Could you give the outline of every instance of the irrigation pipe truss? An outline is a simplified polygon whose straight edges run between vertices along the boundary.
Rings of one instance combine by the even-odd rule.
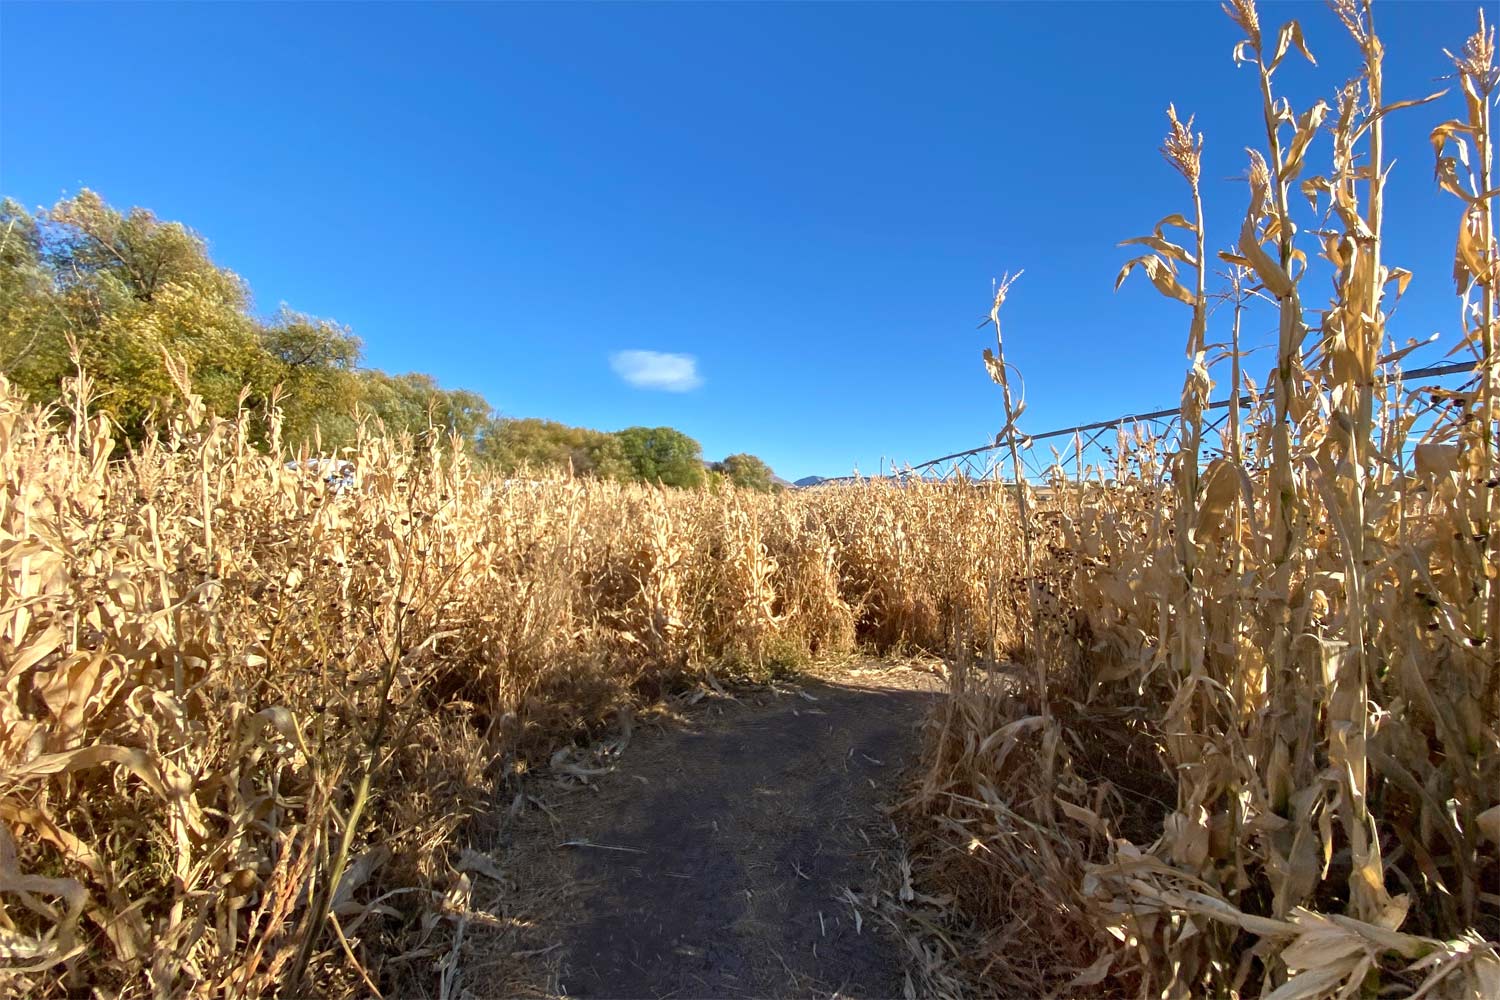
[[[1167,419],[1181,415],[1180,407],[1148,412],[1129,414],[1106,420],[1053,430],[1033,435],[1021,435],[1027,446],[1039,441],[1087,432],[1104,430],[1130,423]],[[1473,362],[1459,362],[1411,370],[1392,376],[1377,376],[1376,385],[1382,385],[1398,380],[1408,382],[1416,379],[1433,378],[1474,372],[1478,366]],[[903,474],[919,473],[947,462],[961,461],[1002,448],[1006,443],[998,440],[994,443],[935,458],[910,467]],[[1241,408],[1251,408],[1258,399],[1269,398],[1272,394],[1269,387],[1258,396],[1241,400]],[[1205,409],[1229,409],[1232,400],[1224,399],[1208,403]],[[825,481],[834,483],[855,477],[841,477]]]

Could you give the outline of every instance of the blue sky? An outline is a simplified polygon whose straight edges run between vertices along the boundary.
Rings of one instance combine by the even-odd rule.
[[[263,313],[285,304],[348,324],[365,341],[369,365],[432,372],[446,385],[481,391],[501,412],[603,428],[671,424],[699,438],[708,457],[752,450],[787,477],[875,470],[883,458],[915,462],[987,441],[1004,421],[980,360],[992,278],[1024,267],[1006,310],[1007,353],[1025,378],[1030,432],[1176,403],[1180,390],[1186,313],[1141,282],[1111,290],[1126,251],[1115,244],[1189,204],[1182,183],[1157,155],[1170,100],[1206,134],[1205,195],[1211,245],[1228,246],[1244,211],[1244,146],[1261,143],[1255,76],[1229,58],[1238,33],[1213,2],[1027,5],[668,5],[0,4],[0,191],[35,207],[87,185],[118,206],[143,205],[202,232],[218,262],[248,278]],[[1462,111],[1458,95],[1390,119],[1387,146],[1398,158],[1388,206],[1389,259],[1417,273],[1392,327],[1395,336],[1455,335],[1459,314],[1449,275],[1459,207],[1432,184],[1431,126]],[[1474,3],[1389,3],[1378,5],[1389,99],[1430,94],[1475,20]],[[1322,4],[1266,4],[1265,24],[1300,18],[1319,68],[1289,58],[1277,79],[1299,110],[1356,72],[1355,47]],[[1247,337],[1266,342],[1275,320],[1268,310],[1249,317]],[[692,356],[671,372],[628,351]],[[1310,282],[1308,303],[1326,299],[1326,283]],[[1441,361],[1441,346],[1411,361]]]

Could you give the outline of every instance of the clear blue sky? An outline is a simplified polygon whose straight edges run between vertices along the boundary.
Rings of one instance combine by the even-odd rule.
[[[503,413],[605,428],[669,423],[699,438],[708,457],[752,450],[788,477],[874,469],[883,457],[913,462],[987,441],[1000,426],[999,399],[979,361],[992,277],[1025,267],[1007,310],[1008,352],[1026,379],[1030,432],[1176,402],[1180,390],[1186,315],[1141,282],[1112,292],[1124,240],[1187,204],[1183,186],[1156,153],[1170,100],[1207,134],[1206,199],[1212,245],[1230,243],[1244,208],[1243,146],[1261,141],[1255,77],[1229,58],[1238,33],[1213,3],[972,6],[574,5],[0,4],[0,192],[38,206],[87,185],[118,206],[143,205],[202,232],[217,261],[248,278],[263,313],[281,304],[346,323],[365,340],[369,365],[431,372],[447,385],[480,391]],[[1452,337],[1459,316],[1449,277],[1458,203],[1434,188],[1427,131],[1462,108],[1458,95],[1391,120],[1387,146],[1398,156],[1389,209],[1390,258],[1418,272],[1393,332]],[[1391,3],[1378,6],[1390,98],[1428,94],[1475,21],[1474,3]],[[1280,78],[1299,109],[1355,72],[1355,47],[1322,4],[1264,4],[1265,23],[1301,18],[1319,69],[1289,58]],[[693,355],[701,385],[682,393],[630,386],[611,368],[610,355],[629,349]],[[1262,312],[1248,332],[1264,341],[1275,320]],[[1306,301],[1323,301],[1327,284],[1312,283]]]

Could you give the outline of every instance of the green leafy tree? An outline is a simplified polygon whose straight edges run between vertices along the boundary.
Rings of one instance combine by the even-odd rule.
[[[487,400],[471,392],[443,389],[426,375],[393,375],[359,369],[361,344],[346,327],[285,309],[266,322],[251,315],[249,289],[236,274],[213,263],[204,240],[183,225],[159,219],[141,207],[120,212],[86,189],[34,216],[10,198],[0,204],[0,372],[38,403],[57,400],[62,379],[73,371],[70,342],[78,345],[81,362],[100,390],[99,405],[132,440],[141,438],[178,391],[166,372],[166,354],[186,363],[195,389],[213,409],[228,414],[247,389],[246,406],[265,407],[275,386],[281,386],[285,444],[294,448],[311,439],[326,451],[352,442],[359,408],[380,418],[393,430],[423,435],[429,426],[459,433],[477,447],[496,422]]]
[[[614,435],[590,429],[569,426],[558,422],[534,418],[500,419],[485,437],[482,449],[482,460],[508,473],[525,467],[533,470],[571,468],[576,475],[625,481],[634,479],[634,471],[626,456],[622,442]]]
[[[360,408],[376,418],[392,433],[407,432],[419,441],[425,439],[430,431],[443,435],[457,433],[477,452],[482,452],[481,438],[493,427],[495,417],[492,409],[483,396],[468,391],[442,389],[431,376],[420,373],[392,375],[376,370],[361,372],[357,401]]]
[[[361,417],[375,417],[390,431],[422,441],[430,434],[461,436],[479,460],[502,470],[571,467],[577,476],[693,487],[705,482],[700,444],[675,429],[636,427],[612,434],[538,419],[500,419],[482,395],[442,387],[424,373],[393,374],[360,368],[361,342],[347,327],[285,308],[266,320],[251,315],[249,289],[237,275],[212,261],[205,240],[181,223],[162,220],[146,209],[116,210],[93,191],[85,190],[35,215],[10,198],[0,202],[0,372],[37,402],[56,401],[64,378],[73,372],[72,347],[100,391],[98,404],[133,441],[151,432],[157,415],[174,406],[178,389],[167,373],[166,356],[185,362],[194,388],[210,407],[225,415],[241,404],[264,409],[275,394],[283,415],[283,445],[294,450],[308,443],[325,453],[353,443]],[[718,464],[719,475],[744,488],[771,489],[770,469],[751,455],[733,455]]]
[[[40,221],[15,201],[7,198],[0,205],[0,369],[15,386],[37,401],[51,401],[62,378],[71,371],[67,335],[71,325],[49,263],[44,259]]]
[[[283,307],[277,317],[259,330],[261,347],[267,353],[273,381],[282,387],[284,419],[283,440],[294,449],[304,442],[316,442],[325,451],[349,445],[353,441],[356,425],[355,414],[362,383],[357,368],[361,353],[361,342],[347,328],[333,322],[307,316]]]
[[[180,223],[160,221],[147,209],[135,208],[124,214],[106,204],[98,194],[86,189],[72,198],[61,201],[44,215],[43,251],[60,282],[71,287],[85,288],[97,294],[122,294],[149,304],[165,289],[175,284],[195,283],[202,288],[212,287],[218,297],[243,307],[249,299],[244,284],[235,274],[212,264],[203,239]]]
[[[485,437],[483,455],[486,462],[508,473],[522,468],[539,469],[552,469],[566,466],[581,443],[582,430],[553,421],[535,418],[500,419]]]
[[[144,433],[153,415],[176,393],[164,367],[166,351],[187,363],[197,390],[210,405],[224,413],[234,408],[244,387],[263,394],[272,376],[247,309],[248,293],[238,276],[212,264],[203,240],[178,223],[163,223],[141,208],[122,215],[87,190],[34,217],[7,200],[0,223],[5,248],[0,254],[0,284],[7,292],[0,328],[0,359],[8,376],[32,398],[45,402],[56,398],[61,378],[71,371],[69,338],[78,345],[82,362],[100,388],[100,405],[132,439]]]
[[[615,434],[596,431],[586,431],[587,436],[575,459],[575,471],[598,478],[626,482],[634,480],[635,476],[634,469],[627,455],[623,441]]]
[[[697,487],[704,483],[706,476],[699,443],[681,432],[669,427],[632,427],[616,433],[623,449],[624,457],[633,471],[635,478],[641,481],[681,487]]]
[[[753,455],[742,453],[729,456],[720,462],[714,463],[712,469],[738,488],[770,493],[775,485],[773,471],[765,462]]]

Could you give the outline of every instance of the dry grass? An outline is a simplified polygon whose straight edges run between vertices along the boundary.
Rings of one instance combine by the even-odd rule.
[[[1456,271],[1476,377],[1458,391],[1413,392],[1375,377],[1390,360],[1384,320],[1410,275],[1382,261],[1383,118],[1396,107],[1381,97],[1381,47],[1368,3],[1334,4],[1363,62],[1334,102],[1297,115],[1273,94],[1275,68],[1306,45],[1297,24],[1265,37],[1252,1],[1236,0],[1225,8],[1246,36],[1236,55],[1257,71],[1267,126],[1267,151],[1250,153],[1250,204],[1235,249],[1220,255],[1232,268],[1234,390],[1254,405],[1217,442],[1205,441],[1203,414],[1211,385],[1206,349],[1205,223],[1198,193],[1200,137],[1172,111],[1163,154],[1188,184],[1191,203],[1137,242],[1151,252],[1134,262],[1165,295],[1191,308],[1181,423],[1170,441],[1120,434],[1113,468],[1098,470],[1092,487],[1056,485],[1056,517],[1029,525],[1028,534],[1061,533],[1032,579],[1062,597],[1062,615],[1041,622],[1033,648],[1045,685],[995,684],[983,666],[960,661],[922,785],[907,804],[919,866],[933,890],[953,899],[932,988],[952,992],[1325,997],[1394,993],[1454,996],[1500,996],[1500,662],[1500,534],[1493,530],[1500,470],[1495,451],[1497,280],[1489,113],[1498,80],[1484,23],[1455,60],[1467,114],[1433,131],[1440,183],[1462,200]],[[1239,376],[1239,310],[1254,291],[1279,313],[1280,341],[1267,395]],[[1334,293],[1326,312],[1305,309],[1299,293],[1306,273],[1330,277]],[[1309,152],[1332,140],[1328,171],[1315,176]],[[1295,221],[1302,194],[1317,201],[1313,223]],[[1310,273],[1298,231],[1323,259]]]
[[[442,994],[473,905],[463,855],[508,780],[564,744],[596,733],[623,705],[655,698],[704,670],[770,670],[853,649],[943,648],[958,630],[1008,635],[1012,623],[979,615],[1005,554],[1008,515],[957,490],[868,487],[812,495],[662,490],[560,480],[516,487],[477,475],[451,442],[396,440],[367,428],[354,455],[360,486],[340,494],[251,447],[251,416],[214,417],[191,393],[158,444],[121,455],[105,420],[90,415],[87,379],[77,381],[71,414],[49,415],[26,406],[0,382],[0,529],[6,568],[0,587],[0,944],[4,990],[32,995],[258,995],[279,992]]]
[[[1152,285],[1189,308],[1182,424],[1171,441],[1121,434],[1112,466],[1033,495],[963,484],[859,487],[780,495],[667,491],[561,479],[514,487],[476,474],[453,441],[395,439],[366,428],[355,454],[360,487],[338,495],[253,448],[249,416],[214,417],[187,390],[177,420],[139,453],[122,455],[79,378],[70,415],[35,412],[0,383],[0,961],[4,990],[35,995],[447,994],[477,906],[464,852],[509,780],[618,713],[710,671],[770,670],[852,650],[950,650],[952,696],[938,714],[922,779],[905,805],[929,993],[1341,996],[1393,993],[1500,996],[1500,541],[1495,433],[1500,264],[1492,218],[1493,41],[1483,26],[1454,58],[1465,114],[1433,131],[1439,179],[1462,217],[1454,265],[1476,377],[1460,389],[1418,393],[1374,378],[1392,362],[1384,321],[1408,276],[1382,259],[1383,179],[1381,56],[1368,6],[1335,5],[1361,57],[1360,75],[1333,100],[1295,115],[1274,93],[1276,67],[1306,48],[1299,26],[1266,36],[1251,0],[1233,2],[1268,133],[1249,163],[1249,205],[1231,252],[1231,392],[1249,403],[1215,443],[1202,420],[1211,387],[1205,225],[1198,190],[1200,137],[1173,112],[1163,150],[1190,200],[1138,241]],[[1280,336],[1265,393],[1240,371],[1239,316],[1260,298],[1277,311]],[[1332,280],[1329,308],[1310,312],[1300,294],[1306,273]],[[991,373],[1006,386],[998,313],[1008,284],[996,295]],[[1003,443],[1019,449],[1018,405],[1008,400]]]

